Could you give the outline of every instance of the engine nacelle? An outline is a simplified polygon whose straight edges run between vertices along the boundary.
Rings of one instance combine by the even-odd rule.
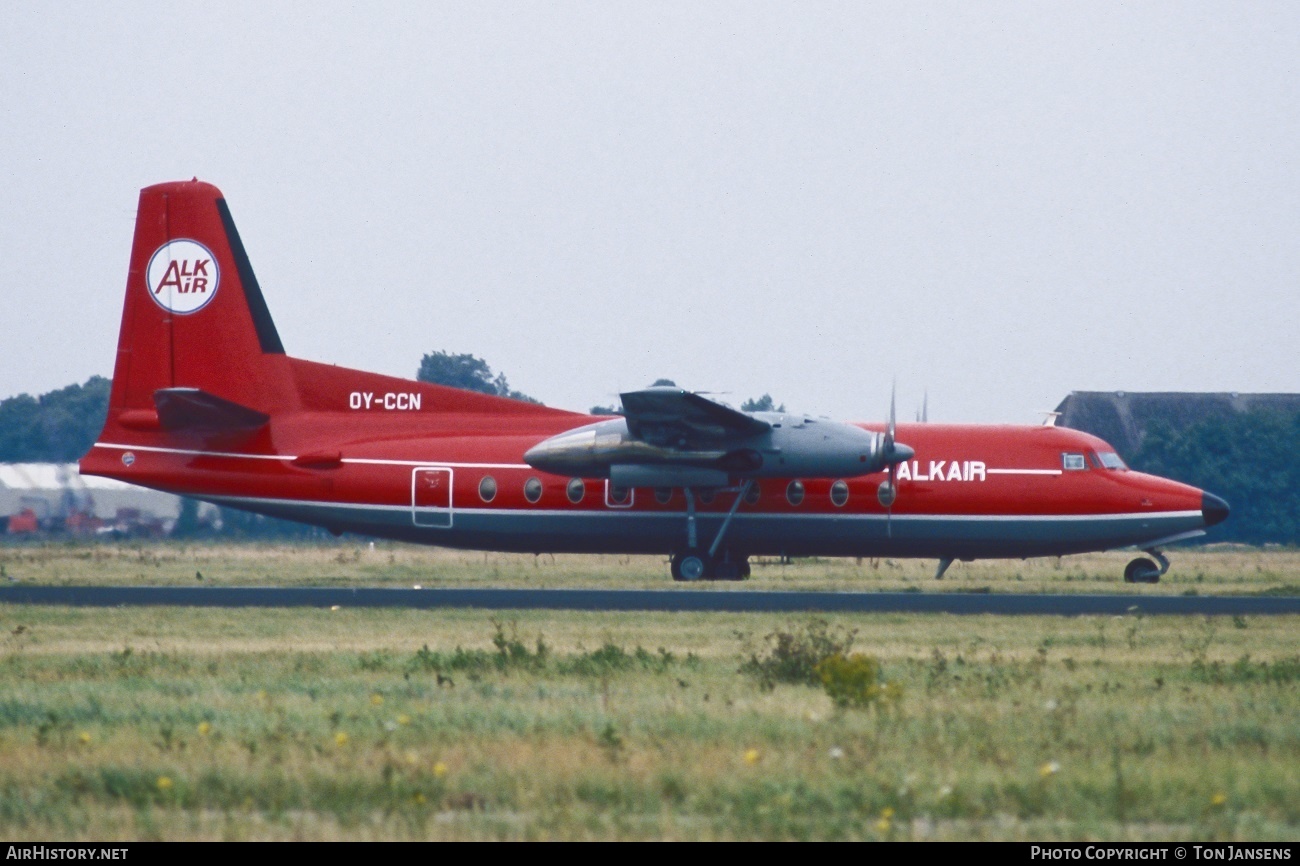
[[[824,477],[843,478],[875,473],[887,468],[883,436],[846,423],[775,413],[754,413],[754,417],[768,423],[770,429],[749,436],[720,438],[712,441],[684,443],[679,447],[648,442],[631,435],[625,419],[613,419],[577,428],[550,438],[531,448],[524,456],[528,464],[548,473],[592,478],[610,478],[612,467],[618,466],[622,478],[642,477],[630,467],[657,468],[645,478],[705,478],[707,473],[684,470],[709,470],[707,478]],[[892,462],[911,457],[911,449],[895,444]],[[666,483],[657,486],[697,486]]]

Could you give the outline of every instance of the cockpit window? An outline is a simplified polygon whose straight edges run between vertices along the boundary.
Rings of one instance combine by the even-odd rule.
[[[1107,469],[1116,470],[1127,470],[1128,468],[1124,462],[1116,452],[1098,452],[1098,458],[1102,466]]]
[[[1062,453],[1063,469],[1069,471],[1087,470],[1087,466],[1084,454],[1080,453],[1067,453]]]

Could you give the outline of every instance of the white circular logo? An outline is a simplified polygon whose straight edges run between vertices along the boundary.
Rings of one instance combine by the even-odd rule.
[[[151,298],[163,309],[179,314],[194,313],[206,306],[216,295],[219,285],[220,275],[215,257],[207,247],[193,240],[177,239],[160,246],[151,257],[146,274],[147,288]]]

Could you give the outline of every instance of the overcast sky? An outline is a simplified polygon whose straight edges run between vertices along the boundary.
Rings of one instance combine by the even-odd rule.
[[[884,417],[895,377],[901,414],[911,415],[928,389],[931,420],[1032,423],[1072,390],[1300,391],[1300,4],[1293,3],[703,3],[165,3],[4,5],[0,12],[0,313],[5,328],[0,394],[38,393],[111,371],[139,187],[197,175],[224,190],[289,354],[412,378],[423,353],[440,349],[482,356],[517,388],[552,405],[582,410],[663,376],[736,402],[768,391],[791,408],[856,421]]]

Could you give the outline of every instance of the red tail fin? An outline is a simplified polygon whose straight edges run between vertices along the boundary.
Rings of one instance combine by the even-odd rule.
[[[141,191],[111,396],[108,427],[121,417],[140,419],[156,410],[154,393],[162,389],[192,388],[264,413],[296,404],[296,396],[281,342],[222,194],[215,186],[195,180],[154,185]]]
[[[371,409],[412,413],[480,413],[504,416],[569,414],[532,404],[286,357],[250,263],[220,190],[196,180],[155,185],[141,192],[108,416],[98,442],[111,450],[96,456],[94,449],[82,462],[82,472],[113,475],[121,470],[114,447],[214,447],[220,450],[274,450],[269,433],[273,418],[305,411],[346,412],[359,421]]]

